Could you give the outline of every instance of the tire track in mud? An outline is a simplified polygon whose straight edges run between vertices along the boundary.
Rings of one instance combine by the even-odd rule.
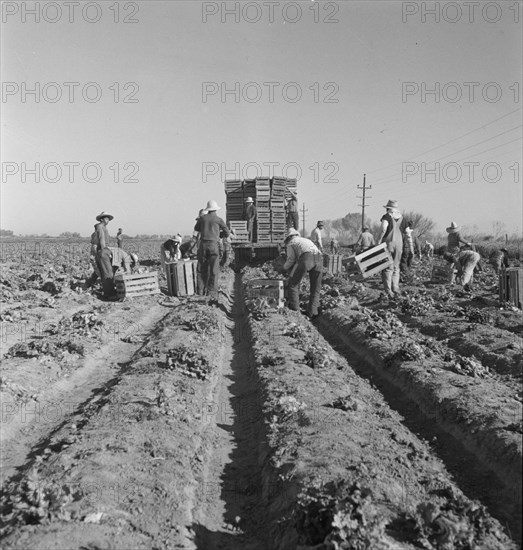
[[[375,351],[370,351],[349,332],[342,332],[342,325],[333,326],[333,318],[322,315],[317,324],[318,330],[334,348],[347,359],[358,375],[372,383],[380,392],[389,406],[401,415],[403,424],[414,434],[431,442],[431,449],[443,462],[455,479],[460,488],[468,497],[482,502],[507,530],[511,537],[521,544],[521,488],[519,484],[507,485],[486,463],[483,457],[479,457],[469,448],[464,440],[456,437],[456,427],[453,423],[454,419],[448,413],[445,419],[432,410],[430,417],[427,413],[427,409],[420,406],[421,393],[416,389],[410,388],[408,383],[400,378],[394,380],[390,371],[385,371],[382,365],[375,364]],[[507,463],[513,462],[512,457],[506,456]],[[470,411],[461,411],[465,414]]]
[[[246,312],[243,304],[240,279],[237,275],[234,292],[224,297],[229,300],[226,308],[227,322],[223,333],[223,354],[221,360],[221,368],[210,402],[205,405],[210,423],[207,432],[207,444],[212,441],[211,446],[206,458],[205,473],[199,488],[199,498],[193,511],[194,522],[192,528],[195,534],[194,543],[200,550],[263,550],[267,548],[263,534],[263,513],[260,507],[261,468],[258,463],[263,439],[263,424],[256,381],[248,368],[251,346],[245,332]]]
[[[81,367],[77,369],[68,377],[59,380],[40,395],[37,401],[18,403],[14,409],[8,407],[9,403],[2,403],[2,429],[0,435],[2,472],[0,487],[15,474],[11,481],[16,480],[15,472],[23,472],[28,464],[46,448],[48,443],[58,431],[74,417],[83,414],[85,410],[96,403],[112,387],[133,357],[146,343],[149,336],[154,333],[156,325],[168,316],[163,309],[158,306],[149,309],[144,316],[140,318],[140,337],[145,341],[138,345],[131,345],[117,341],[112,341],[98,348],[93,355],[86,357]]]

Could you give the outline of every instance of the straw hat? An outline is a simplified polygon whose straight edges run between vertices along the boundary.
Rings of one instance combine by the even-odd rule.
[[[244,202],[248,203],[252,203],[254,202],[252,197],[247,197],[246,201]]]
[[[221,209],[215,200],[209,200],[206,206],[205,210],[210,211],[215,211]]]
[[[398,202],[395,200],[389,200],[387,204],[383,206],[386,208],[390,208],[396,210],[398,210]]]
[[[177,234],[178,235],[174,236],[172,240],[175,242],[181,243],[182,242],[182,238],[181,235]]]
[[[460,226],[459,226],[453,221],[452,221],[450,226],[446,228],[446,231],[449,233],[454,233],[459,231],[460,230]]]
[[[323,227],[324,226],[324,222],[322,220],[318,220],[317,222],[317,226],[319,227]]]
[[[97,221],[101,221],[102,218],[107,217],[111,220],[114,219],[114,216],[104,211],[102,211],[96,218]]]
[[[284,242],[285,242],[296,236],[300,236],[300,233],[294,228],[290,228],[287,233],[285,237]]]

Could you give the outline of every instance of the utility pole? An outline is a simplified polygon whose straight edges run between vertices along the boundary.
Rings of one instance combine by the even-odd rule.
[[[363,179],[363,186],[357,186],[357,188],[362,190],[363,191],[363,195],[362,196],[358,196],[358,198],[362,198],[362,203],[359,205],[362,206],[362,232],[365,225],[365,218],[364,218],[366,202],[365,203],[366,195],[366,190],[370,189],[373,187],[371,186],[366,186],[366,174],[364,174]],[[367,198],[371,198],[373,197],[369,197]]]
[[[305,204],[303,204],[302,207],[302,236],[305,237],[305,215],[307,211],[308,213],[308,208],[306,211],[305,207]]]

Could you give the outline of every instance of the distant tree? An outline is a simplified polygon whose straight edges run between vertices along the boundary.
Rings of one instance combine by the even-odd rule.
[[[81,237],[80,233],[76,232],[64,232],[60,234],[59,237],[66,238],[81,238]]]
[[[9,230],[0,229],[0,236],[14,236],[14,235],[13,231]]]
[[[500,221],[495,221],[492,223],[493,231],[494,236],[493,234],[494,239],[498,239],[504,237],[506,233],[506,224]]]
[[[362,217],[361,213],[348,213],[345,217],[332,220],[325,220],[325,226],[324,230],[328,238],[336,237],[340,243],[347,244],[355,243],[359,237],[362,227]],[[371,222],[370,218],[365,218],[365,224],[371,227]]]
[[[421,213],[413,211],[406,211],[402,213],[402,215],[405,221],[412,221],[413,225],[414,233],[419,239],[427,238],[434,228],[436,224],[432,219],[427,217]]]

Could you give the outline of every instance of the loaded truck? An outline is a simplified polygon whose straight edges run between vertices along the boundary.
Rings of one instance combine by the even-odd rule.
[[[237,265],[254,261],[266,261],[278,257],[287,229],[286,202],[293,194],[297,196],[297,180],[274,175],[274,177],[258,177],[254,179],[230,180],[225,180],[226,206],[226,221],[228,226],[235,231],[232,237],[232,245]],[[253,200],[258,214],[254,222],[252,240],[250,239],[245,216],[246,210],[246,201],[250,196]]]

